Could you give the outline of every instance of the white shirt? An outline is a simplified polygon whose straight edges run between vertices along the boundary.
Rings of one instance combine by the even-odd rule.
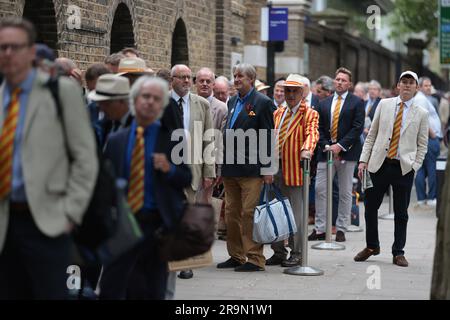
[[[301,100],[293,109],[291,109],[292,114],[290,120],[289,124],[288,125],[287,130],[289,130],[290,126],[291,125],[293,120],[295,117],[296,113],[299,109],[301,104]],[[287,107],[280,122],[279,128],[277,129],[281,129],[282,126],[285,118],[289,109],[291,108]]]
[[[335,92],[334,95],[331,107],[330,122],[330,128],[332,128],[333,124],[333,116],[336,105],[337,104],[339,95]],[[341,95],[341,100],[340,113],[342,112],[343,106],[346,98],[348,94],[348,91],[347,91]]]
[[[183,125],[186,130],[189,130],[190,120],[190,101],[189,97],[190,93],[189,93],[182,97],[183,101]],[[173,90],[172,89],[171,94],[172,98],[178,103],[180,96]]]
[[[402,134],[405,128],[404,127],[405,122],[407,117],[407,115],[413,102],[413,99],[411,99],[407,101],[402,102],[404,103],[404,107],[403,111],[401,129],[401,134]],[[397,98],[394,119],[396,119],[396,118],[402,101],[399,95]]]
[[[435,135],[439,138],[442,138],[443,136],[441,129],[441,124],[439,116],[437,113],[435,108],[428,98],[421,92],[419,91],[414,98],[414,102],[419,106],[428,111],[429,119],[429,126],[433,131]]]
[[[405,125],[406,118],[414,99],[411,99],[407,101],[402,102],[404,103],[404,107],[403,111],[401,127],[401,131],[400,135],[402,134],[405,128],[404,123]],[[398,96],[396,101],[396,105],[394,119],[394,124],[402,101],[400,97],[401,96]],[[397,150],[397,155],[393,158],[399,160],[400,160],[398,153],[398,151]]]

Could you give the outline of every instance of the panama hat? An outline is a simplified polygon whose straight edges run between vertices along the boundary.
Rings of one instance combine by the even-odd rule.
[[[255,81],[255,87],[257,91],[260,91],[270,88],[270,86],[266,85],[262,82],[257,79]]]
[[[94,101],[98,101],[119,100],[126,99],[129,97],[130,89],[129,79],[112,74],[104,74],[99,77],[97,81],[95,90],[89,93],[88,98]]]
[[[136,57],[128,57],[130,58],[125,58],[121,59],[119,64],[118,71],[117,75],[120,76],[127,74],[141,75],[148,74],[153,74],[148,69],[144,60],[140,58]]]
[[[303,81],[303,77],[297,74],[290,74],[287,78],[285,82],[281,84],[281,86],[290,87],[302,87],[302,89],[305,85]]]

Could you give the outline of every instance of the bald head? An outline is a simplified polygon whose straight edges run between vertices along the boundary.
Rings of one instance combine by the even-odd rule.
[[[195,85],[196,83],[197,94],[205,98],[209,98],[213,93],[215,78],[215,76],[212,70],[208,68],[202,68],[197,72],[196,76],[196,80]]]
[[[214,97],[221,101],[225,103],[227,102],[229,96],[229,92],[230,88],[228,79],[224,76],[220,76],[215,80],[214,89],[213,87]]]
[[[182,97],[186,96],[189,92],[191,88],[192,84],[192,74],[191,69],[187,66],[182,64],[174,65],[171,71],[171,82],[173,90],[177,93],[178,96]]]

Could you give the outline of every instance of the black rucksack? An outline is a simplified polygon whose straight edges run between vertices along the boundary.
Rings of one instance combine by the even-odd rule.
[[[90,202],[84,215],[81,225],[76,227],[73,232],[73,238],[76,244],[92,251],[95,252],[97,248],[114,234],[117,228],[118,220],[117,211],[117,191],[115,181],[116,179],[112,163],[108,160],[103,158],[100,148],[97,148],[97,154],[99,166],[99,170],[96,182]],[[64,134],[64,139],[68,153],[69,151],[67,144],[67,135],[59,95],[59,85],[58,78],[50,78],[47,85],[54,99],[57,110],[58,118],[60,119]]]

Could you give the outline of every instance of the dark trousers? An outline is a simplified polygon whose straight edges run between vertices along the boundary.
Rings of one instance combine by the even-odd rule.
[[[68,299],[68,292],[67,281],[70,275],[66,273],[72,257],[73,244],[70,235],[62,235],[55,238],[48,237],[39,230],[28,210],[18,212],[11,210],[5,244],[0,256],[0,300],[37,299]]]
[[[402,173],[399,161],[389,162],[385,161],[379,170],[375,173],[370,174],[373,183],[373,187],[366,190],[365,207],[366,233],[366,237],[367,247],[372,249],[380,247],[378,232],[378,210],[383,200],[384,195],[391,184],[392,184],[394,201],[395,228],[394,235],[394,243],[392,247],[392,252],[393,256],[404,255],[403,249],[406,241],[408,216],[408,208],[410,200],[410,196],[414,178],[414,171],[411,171],[402,177]]]
[[[137,217],[145,237],[144,241],[109,265],[105,266],[100,281],[100,299],[113,300],[121,300],[125,299],[138,300],[142,299],[155,300],[164,300],[165,296],[168,270],[166,262],[161,261],[158,256],[158,247],[153,234],[160,224],[153,221],[144,221]]]

